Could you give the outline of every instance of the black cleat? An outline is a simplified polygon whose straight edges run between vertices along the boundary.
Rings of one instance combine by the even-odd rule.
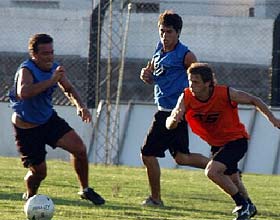
[[[105,202],[105,200],[97,193],[91,188],[88,188],[78,193],[82,199],[85,199],[90,201],[94,204],[97,205],[103,205]]]
[[[237,213],[237,217],[232,220],[247,220],[251,218],[250,206],[251,205],[247,203],[246,205],[241,206],[237,206],[233,211],[233,213]]]
[[[250,213],[250,218],[255,216],[257,214],[257,210],[255,205],[252,203],[250,204],[248,205],[250,205],[249,209]]]

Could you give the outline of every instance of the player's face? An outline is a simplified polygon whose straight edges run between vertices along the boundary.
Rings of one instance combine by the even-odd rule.
[[[206,95],[208,98],[209,92],[209,82],[204,83],[200,75],[198,74],[189,74],[188,77],[189,83],[189,87],[193,95],[199,98],[205,98]]]
[[[173,50],[176,45],[178,41],[179,35],[172,26],[168,26],[160,25],[159,28],[159,33],[161,41],[161,42],[163,45],[164,50],[167,51]]]
[[[51,43],[47,43],[45,44],[39,44],[38,47],[38,52],[33,54],[33,57],[32,57],[34,61],[40,69],[44,70],[45,71],[49,71],[52,67],[54,59],[54,55],[53,44]]]

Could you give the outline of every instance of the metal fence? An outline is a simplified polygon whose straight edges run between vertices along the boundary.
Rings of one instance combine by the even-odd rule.
[[[79,6],[64,10],[58,5],[48,8],[46,5],[48,1],[44,1],[45,5],[15,5],[0,8],[0,28],[2,29],[0,39],[0,101],[9,101],[6,95],[13,82],[13,77],[18,65],[24,60],[28,58],[27,45],[29,36],[37,32],[45,32],[50,34],[54,37],[57,60],[64,65],[67,71],[67,75],[89,107],[95,108],[100,104],[106,113],[101,115],[97,115],[98,127],[96,125],[89,153],[94,155],[96,163],[117,163],[116,158],[120,147],[119,138],[120,134],[119,127],[119,104],[133,102],[153,102],[153,90],[152,86],[145,85],[139,78],[140,71],[152,54],[139,56],[144,46],[152,51],[157,42],[157,30],[156,21],[159,13],[171,6],[176,8],[176,2],[182,4],[177,6],[177,10],[183,17],[187,14],[192,20],[203,19],[222,19],[240,18],[250,21],[254,18],[254,8],[249,4],[231,4],[229,9],[228,5],[223,5],[211,3],[201,3],[193,1],[185,1],[192,7],[187,7],[184,1],[164,1],[156,0],[152,2],[143,0],[126,1],[118,0],[102,0],[89,4],[91,8],[80,9]],[[215,36],[215,30],[212,31],[214,35],[207,38],[209,42],[196,43],[195,38],[189,42],[200,60],[211,63],[218,77],[218,81],[252,93],[261,97],[269,104],[271,87],[271,63],[264,64],[240,62],[228,62],[228,56],[218,60],[209,60],[203,55],[211,52],[207,50],[217,40],[227,40],[226,36]],[[256,41],[259,47],[254,54],[250,54],[246,56],[258,56],[258,52],[266,51],[268,43],[272,43],[272,28],[266,37],[268,39],[263,39],[263,35],[248,35],[246,42],[224,43],[229,51],[242,54],[247,42]],[[65,105],[70,105],[69,101],[58,91],[54,96],[54,104]],[[195,29],[197,36],[203,36],[208,27],[201,25],[200,29]],[[144,35],[143,30],[154,34]],[[222,49],[215,48],[218,54]],[[237,47],[238,43],[242,44]]]

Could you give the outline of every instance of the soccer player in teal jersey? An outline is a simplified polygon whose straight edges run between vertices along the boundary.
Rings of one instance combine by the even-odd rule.
[[[146,167],[150,187],[151,191],[151,195],[142,203],[143,205],[158,206],[163,206],[160,191],[160,168],[157,157],[165,157],[165,152],[168,148],[176,163],[180,165],[188,165],[204,169],[209,159],[203,156],[204,155],[189,152],[188,126],[185,120],[181,122],[175,130],[167,130],[165,126],[166,117],[170,116],[172,110],[176,105],[178,97],[188,85],[188,81],[186,71],[191,64],[197,61],[196,57],[192,51],[178,40],[181,33],[182,25],[182,20],[179,15],[170,11],[166,11],[159,15],[158,24],[158,28],[160,39],[152,58],[146,67],[141,70],[140,77],[146,84],[154,84],[154,96],[158,109],[154,116],[154,118],[141,150],[142,161]]]

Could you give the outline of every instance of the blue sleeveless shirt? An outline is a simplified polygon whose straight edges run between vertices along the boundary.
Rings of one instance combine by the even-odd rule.
[[[15,75],[14,84],[12,88],[9,93],[10,102],[12,108],[16,113],[23,121],[32,123],[37,124],[43,124],[47,122],[54,112],[52,102],[52,95],[54,91],[57,86],[57,84],[47,89],[43,92],[37,95],[27,99],[18,99],[16,95],[16,87],[19,73],[19,69],[26,68],[30,71],[33,76],[33,83],[38,83],[50,79],[58,64],[54,63],[50,71],[48,72],[43,71],[30,59],[23,62],[19,67]]]
[[[157,47],[153,56],[154,64],[154,70],[153,74],[154,84],[154,96],[155,102],[158,106],[159,110],[161,108],[173,110],[172,109],[176,106],[177,100],[180,95],[184,90],[184,88],[188,87],[188,81],[186,72],[186,68],[184,64],[184,60],[185,56],[189,51],[188,47],[184,45],[179,41],[173,50],[165,53],[162,51],[163,47],[161,42],[158,43]]]

